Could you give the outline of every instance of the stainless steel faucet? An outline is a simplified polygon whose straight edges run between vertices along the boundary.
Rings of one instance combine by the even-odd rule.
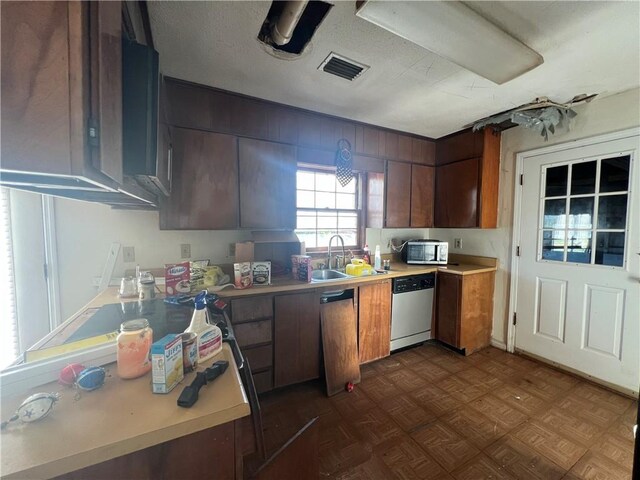
[[[330,238],[329,242],[328,251],[328,268],[331,269],[332,267],[332,256],[331,254],[332,250],[331,248],[333,239],[338,238],[341,244],[342,250],[342,258],[343,264],[345,260],[345,255],[344,242],[343,238],[339,235],[335,235]],[[339,264],[338,259],[336,259],[336,269],[344,268],[344,265],[341,267]]]

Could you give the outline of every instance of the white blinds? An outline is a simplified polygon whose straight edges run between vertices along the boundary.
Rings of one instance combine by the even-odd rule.
[[[5,188],[0,188],[0,369],[12,363],[19,354],[19,345],[17,321],[13,254],[9,190]]]

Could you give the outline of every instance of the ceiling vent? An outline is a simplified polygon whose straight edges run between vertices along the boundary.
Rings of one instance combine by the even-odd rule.
[[[362,75],[369,67],[332,52],[331,52],[327,58],[322,62],[318,69],[330,74],[332,74],[351,81]]]

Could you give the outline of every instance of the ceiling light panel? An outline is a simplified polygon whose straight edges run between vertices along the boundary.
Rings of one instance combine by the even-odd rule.
[[[355,14],[362,18],[498,84],[503,84],[525,73],[542,64],[544,60],[542,56],[524,44],[496,26],[459,1],[378,1],[370,0],[361,5]]]

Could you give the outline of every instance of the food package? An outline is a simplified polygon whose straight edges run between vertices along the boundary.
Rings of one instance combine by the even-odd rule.
[[[184,377],[183,357],[182,346],[182,338],[180,334],[169,334],[157,341],[153,343],[151,349],[152,371],[152,389],[153,393],[169,393]]]
[[[216,286],[224,274],[222,270],[217,266],[201,265],[200,262],[191,262],[191,276],[190,281],[192,293],[196,293],[201,291],[210,287]]]
[[[251,264],[251,262],[242,262],[240,263],[234,263],[234,283],[236,287],[242,289],[251,287],[253,283]]]
[[[262,262],[252,262],[251,266],[253,281],[254,285],[271,285],[271,261],[264,261]]]
[[[292,255],[292,275],[293,279],[303,281],[310,283],[312,278],[312,270],[311,257],[307,255]]]
[[[165,264],[165,289],[167,295],[187,294],[190,293],[191,289],[190,263],[188,261],[176,264]]]

